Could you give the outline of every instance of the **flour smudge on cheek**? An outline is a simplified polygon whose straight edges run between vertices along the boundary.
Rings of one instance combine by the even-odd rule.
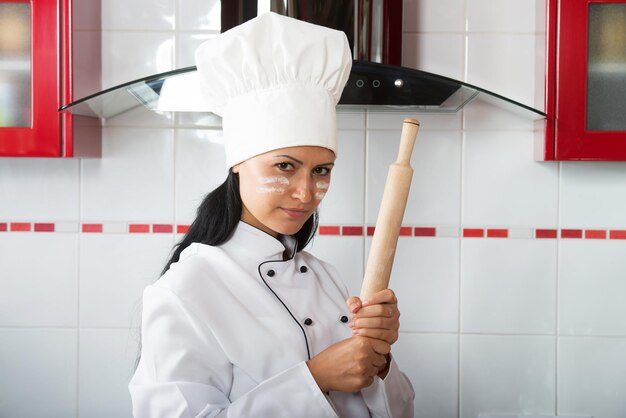
[[[320,201],[324,198],[329,187],[329,182],[319,181],[316,184],[316,189],[315,196],[316,200]]]
[[[289,184],[289,180],[285,177],[279,176],[273,176],[269,177],[261,177],[257,179],[257,183],[261,185],[256,187],[256,192],[261,194],[274,193],[283,194],[286,190],[285,186]]]

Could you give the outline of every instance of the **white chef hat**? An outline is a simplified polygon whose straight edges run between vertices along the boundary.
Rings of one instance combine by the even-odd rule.
[[[349,76],[352,61],[348,40],[343,32],[308,23],[274,13],[265,13],[203,43],[196,52],[196,61],[203,99],[210,111],[222,116],[227,166],[231,167],[254,156],[276,149],[294,146],[321,146],[336,152],[336,105]]]

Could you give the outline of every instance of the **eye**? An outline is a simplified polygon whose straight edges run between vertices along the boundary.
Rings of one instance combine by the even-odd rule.
[[[292,164],[288,162],[282,162],[275,164],[275,166],[282,171],[289,171],[293,170],[294,167],[293,164]]]
[[[330,174],[331,170],[331,168],[324,166],[318,166],[320,167],[315,167],[313,171],[315,175],[320,176],[327,176]]]

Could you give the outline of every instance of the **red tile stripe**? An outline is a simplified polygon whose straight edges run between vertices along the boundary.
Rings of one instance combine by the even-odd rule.
[[[399,236],[412,236],[412,228],[410,227],[401,227],[399,232]]]
[[[607,235],[607,231],[605,230],[591,230],[587,229],[589,230],[585,230],[585,239],[606,239]]]
[[[464,228],[463,231],[463,237],[470,238],[480,238],[484,237],[484,229],[476,228]]]
[[[432,227],[415,227],[414,230],[414,236],[419,237],[435,237],[436,235],[436,228]]]
[[[82,232],[85,233],[102,233],[103,231],[103,226],[102,224],[90,223],[84,223],[86,224],[82,224]]]
[[[610,240],[611,239],[626,239],[626,230],[611,230],[609,233]]]
[[[361,226],[343,226],[342,229],[342,235],[347,236],[362,236],[363,234],[363,227]]]
[[[490,238],[508,238],[508,229],[488,229],[487,232],[487,237]]]
[[[557,238],[557,230],[555,229],[536,229],[536,238],[541,239],[552,239]]]
[[[31,230],[31,224],[26,222],[14,222],[10,223],[10,230],[13,232],[30,232]]]
[[[340,235],[340,226],[328,226],[320,225],[318,229],[320,235]]]
[[[534,230],[536,239],[563,239],[626,240],[626,230],[587,229],[569,228],[551,229],[539,228]],[[146,223],[128,223],[127,228],[127,233],[169,233],[186,234],[190,228],[190,224]],[[58,225],[53,222],[40,222],[6,221],[0,223],[0,232],[64,232],[56,230]],[[319,235],[340,236],[370,236],[374,234],[375,226],[335,225],[320,225],[318,231]],[[462,238],[510,238],[510,229],[506,228],[462,228]],[[437,237],[437,227],[421,226],[416,227],[408,226],[402,226],[399,232],[400,236],[413,237]],[[101,223],[81,223],[80,230],[84,233],[103,233],[105,224]]]
[[[150,231],[150,225],[148,224],[129,224],[128,232],[131,233],[149,233]]]
[[[35,223],[34,226],[34,231],[37,232],[55,232],[55,224],[53,223]]]
[[[582,230],[580,229],[561,229],[561,238],[565,238],[580,239],[582,238]]]
[[[155,233],[172,233],[173,231],[173,225],[169,224],[153,224],[152,227],[152,232]]]

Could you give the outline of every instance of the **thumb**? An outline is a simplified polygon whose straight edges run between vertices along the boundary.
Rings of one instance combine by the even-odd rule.
[[[351,313],[355,313],[361,308],[362,304],[360,298],[356,296],[351,296],[353,297],[348,298],[346,302],[347,306]]]

